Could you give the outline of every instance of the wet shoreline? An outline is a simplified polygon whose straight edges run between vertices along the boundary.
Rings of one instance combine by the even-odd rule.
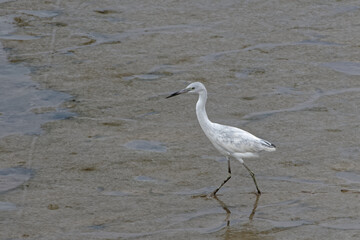
[[[0,172],[0,184],[13,179],[14,189],[0,193],[0,237],[7,239],[189,239],[358,239],[360,226],[359,207],[360,166],[358,161],[359,125],[359,53],[357,24],[360,10],[356,1],[319,3],[266,1],[224,2],[147,2],[131,1],[120,4],[116,1],[97,2],[63,1],[0,1],[0,16],[18,27],[15,32],[0,33],[1,48],[10,49],[1,61],[5,69],[16,66],[12,73],[20,74],[33,83],[26,86],[38,97],[44,94],[44,101],[31,98],[20,103],[33,102],[37,108],[29,111],[36,116],[48,117],[45,121],[31,120],[38,125],[29,127],[34,132],[22,130],[0,138],[0,169],[31,169],[31,174],[26,170],[10,174]],[[202,81],[209,92],[207,110],[211,121],[240,127],[279,146],[276,152],[245,161],[257,176],[259,187],[265,192],[257,199],[252,180],[242,165],[232,161],[233,176],[216,199],[197,197],[211,192],[226,176],[226,163],[205,137],[198,124],[195,113],[196,97],[186,96],[169,101],[165,98],[168,94],[185,86],[191,81]],[[8,75],[9,79],[22,79],[17,75]]]

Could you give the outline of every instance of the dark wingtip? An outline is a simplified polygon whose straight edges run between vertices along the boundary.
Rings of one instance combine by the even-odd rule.
[[[268,141],[262,139],[262,144],[267,147],[276,149],[276,146]]]
[[[274,149],[274,151],[277,147],[273,144],[269,142],[268,143],[267,147],[271,148],[269,149]]]

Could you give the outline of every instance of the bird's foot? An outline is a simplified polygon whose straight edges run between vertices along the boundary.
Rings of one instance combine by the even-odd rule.
[[[257,191],[254,193],[256,196],[260,196],[262,194],[261,191],[257,190],[259,191]]]
[[[208,193],[207,198],[215,198],[216,197],[216,193],[214,192],[213,192],[209,194]]]
[[[216,189],[216,190],[208,194],[205,193],[197,195],[193,195],[192,198],[203,198],[208,199],[217,198],[218,194],[217,196],[217,193],[219,189]]]
[[[217,189],[211,193],[207,195],[207,198],[217,198],[218,194],[217,196],[217,193],[219,189]]]
[[[199,198],[210,199],[215,198],[217,197],[216,193],[213,192],[209,194],[203,194],[192,196],[192,198]]]
[[[212,194],[201,194],[199,195],[195,195],[191,197],[194,198],[203,198],[208,199],[213,197],[209,196]]]

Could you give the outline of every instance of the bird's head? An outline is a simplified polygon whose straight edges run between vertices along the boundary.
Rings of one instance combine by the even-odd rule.
[[[167,97],[166,98],[174,97],[175,96],[185,93],[199,93],[199,94],[204,91],[206,91],[205,87],[202,83],[198,82],[194,82],[190,84],[185,88],[179,91],[175,92]]]

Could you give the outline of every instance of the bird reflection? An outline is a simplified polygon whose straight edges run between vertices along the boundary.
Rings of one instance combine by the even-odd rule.
[[[230,218],[231,212],[225,203],[221,200],[215,195],[213,197],[221,206],[226,212],[226,216],[225,220],[227,224],[228,227],[230,224]],[[260,196],[259,194],[258,196]]]
[[[230,220],[231,212],[226,204],[215,195],[213,197],[220,205],[225,211],[226,212],[226,216],[225,220],[227,224],[225,225],[230,226]],[[256,197],[252,210],[252,211],[248,217],[250,221],[252,221],[254,216],[255,215],[259,200],[261,195],[257,194]]]
[[[241,240],[245,239],[258,240],[272,240],[272,238],[269,238],[260,232],[251,224],[252,222],[257,209],[259,200],[261,195],[256,195],[256,198],[251,212],[249,216],[248,217],[249,221],[241,226],[241,230],[240,231],[235,227],[230,227],[230,218],[231,212],[225,203],[217,197],[215,196],[214,198],[221,206],[225,211],[226,213],[226,217],[225,219],[227,227],[224,229],[225,231],[222,235],[224,238],[224,240],[234,240],[238,239]]]
[[[256,211],[258,204],[260,196],[261,195],[256,195],[256,200],[255,200],[251,214],[249,216],[249,220],[252,221]]]

